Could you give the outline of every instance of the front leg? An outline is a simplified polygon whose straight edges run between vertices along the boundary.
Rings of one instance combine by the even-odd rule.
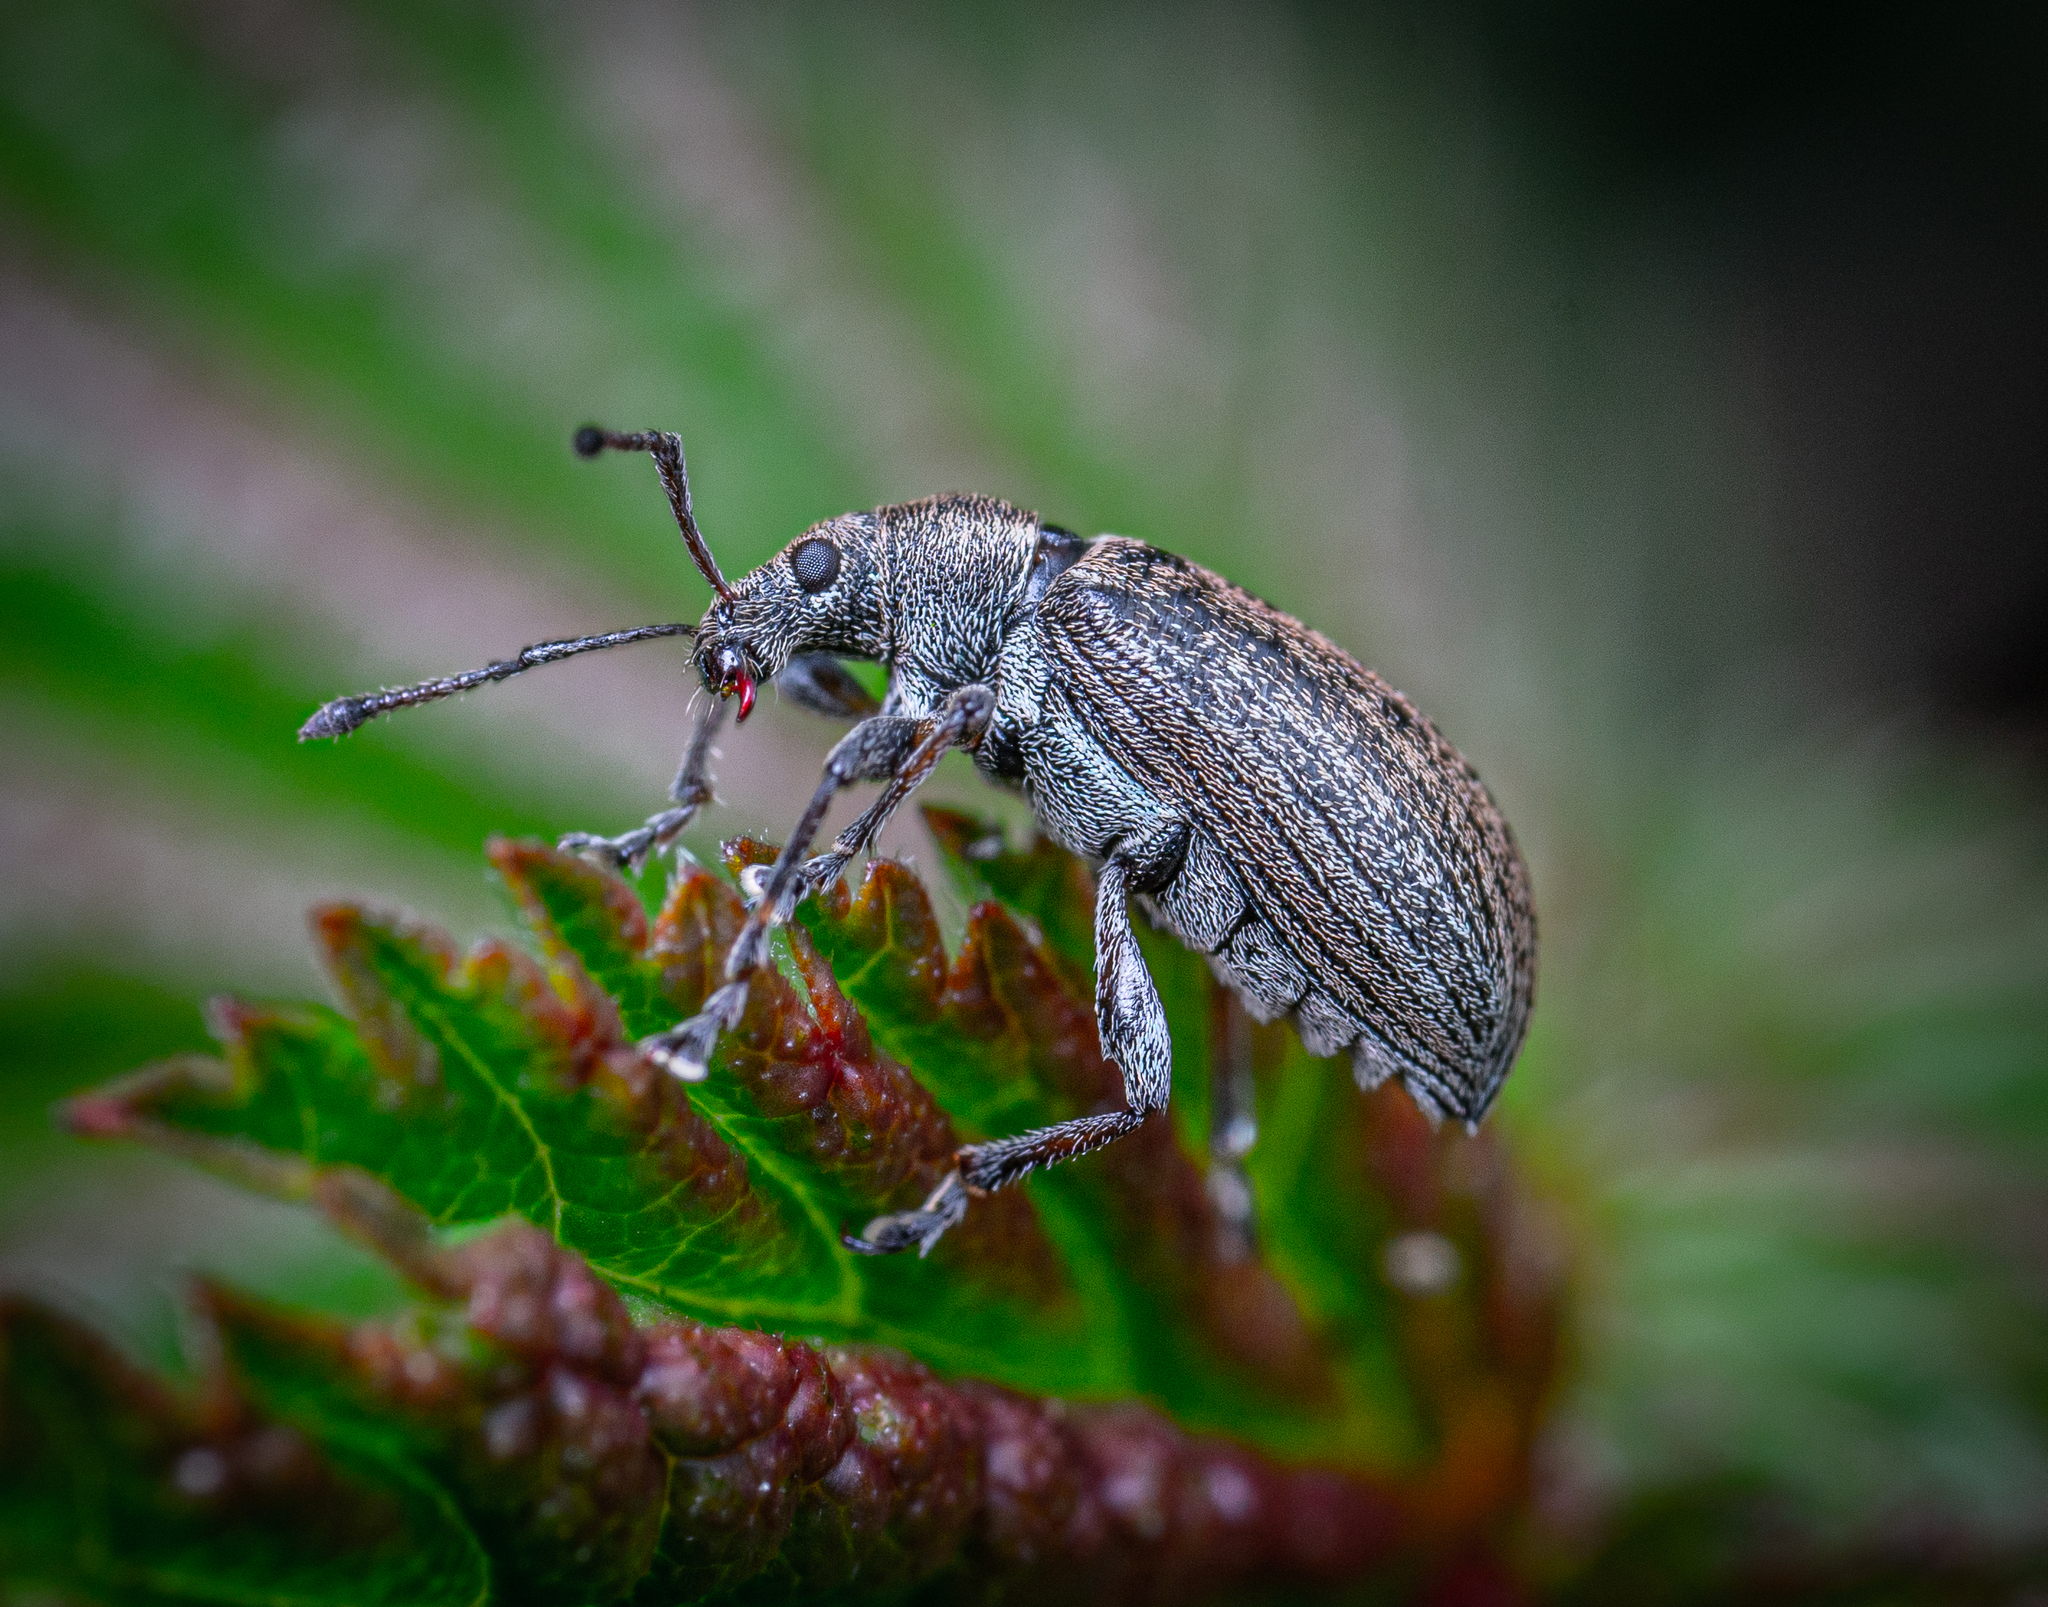
[[[830,850],[807,861],[789,887],[774,917],[777,921],[787,920],[800,900],[835,883],[854,856],[870,849],[880,832],[914,790],[928,778],[949,746],[973,746],[987,727],[995,709],[994,693],[985,687],[971,685],[950,694],[941,722],[957,713],[964,726],[962,735],[951,742],[928,742],[892,776],[875,802],[840,833]],[[749,889],[750,893],[764,891],[765,883]]]
[[[643,1041],[641,1048],[656,1062],[684,1081],[703,1080],[719,1033],[735,1028],[744,1012],[750,977],[768,959],[768,933],[773,923],[795,906],[804,856],[838,790],[857,781],[890,777],[882,799],[868,814],[891,811],[930,773],[946,750],[978,741],[994,710],[994,695],[986,687],[970,686],[952,693],[938,715],[924,718],[878,715],[855,727],[829,754],[820,785],[769,871],[762,891],[726,958],[724,984],[712,993],[696,1017]]]
[[[1088,1154],[1134,1131],[1152,1112],[1166,1108],[1171,1090],[1171,1037],[1163,1006],[1129,922],[1129,895],[1142,869],[1144,885],[1155,885],[1162,865],[1176,867],[1186,841],[1185,827],[1173,826],[1111,854],[1099,876],[1095,916],[1097,960],[1096,1006],[1102,1051],[1121,1070],[1127,1108],[1082,1117],[960,1150],[955,1168],[920,1208],[874,1218],[847,1246],[863,1253],[881,1254],[917,1247],[922,1256],[963,1216],[971,1196],[1013,1184],[1037,1169]]]
[[[597,858],[617,869],[637,869],[679,835],[713,798],[710,764],[712,743],[724,720],[725,700],[711,697],[702,709],[669,792],[672,806],[649,817],[641,827],[612,838],[581,832],[565,834],[558,847]],[[837,659],[824,655],[799,655],[776,679],[777,690],[804,709],[833,718],[857,720],[875,715],[880,705]]]
[[[725,715],[724,699],[709,697],[702,708],[669,791],[672,806],[649,817],[642,826],[613,838],[578,832],[562,836],[558,848],[595,857],[615,868],[639,870],[650,854],[658,851],[676,838],[714,796],[709,767],[713,741]]]

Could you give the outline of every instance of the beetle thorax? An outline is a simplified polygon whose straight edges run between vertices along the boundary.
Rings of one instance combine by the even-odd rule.
[[[994,498],[960,494],[877,509],[887,556],[883,610],[889,637],[884,657],[899,676],[943,691],[993,678],[1005,631],[1022,596],[1039,527],[1037,517]]]

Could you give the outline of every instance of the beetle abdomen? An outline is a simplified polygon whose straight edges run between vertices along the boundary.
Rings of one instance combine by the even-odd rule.
[[[1471,767],[1404,699],[1331,642],[1198,566],[1133,541],[1106,537],[1050,587],[1038,614],[1049,669],[1101,749],[1149,793],[1196,826],[1181,877],[1154,896],[1156,906],[1260,1012],[1292,1009],[1307,1045],[1326,1053],[1357,1043],[1368,1076],[1396,1069],[1434,1107],[1473,1121],[1490,1103],[1521,1045],[1534,989],[1534,926],[1526,872],[1507,827]],[[1231,899],[1221,877],[1236,882],[1234,930],[1217,930]]]
[[[1146,900],[1153,914],[1187,946],[1204,955],[1220,980],[1238,994],[1251,1017],[1264,1023],[1291,1014],[1305,1049],[1320,1057],[1352,1051],[1360,1082],[1371,1088],[1395,1072],[1423,1078],[1423,1090],[1438,1109],[1459,1109],[1425,1072],[1392,1054],[1368,1020],[1341,1003],[1329,987],[1319,986],[1309,970],[1259,910],[1254,897],[1243,888],[1209,833],[1199,828],[1191,834],[1188,858],[1180,876]]]

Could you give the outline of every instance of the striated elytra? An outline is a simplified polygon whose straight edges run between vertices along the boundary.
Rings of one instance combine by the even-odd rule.
[[[574,833],[563,846],[632,867],[674,841],[711,798],[710,747],[731,696],[743,721],[764,681],[810,710],[857,722],[829,754],[821,783],[774,864],[748,888],[755,904],[701,1013],[641,1046],[681,1079],[702,1079],[719,1035],[738,1023],[771,928],[811,892],[830,885],[951,747],[965,748],[990,779],[1020,789],[1050,837],[1100,864],[1096,911],[1096,1007],[1103,1052],[1122,1072],[1127,1105],[960,1150],[957,1167],[919,1209],[876,1218],[848,1245],[869,1253],[931,1247],[977,1195],[1115,1141],[1168,1103],[1172,1050],[1164,1011],[1130,927],[1131,900],[1201,954],[1253,1018],[1289,1016],[1312,1053],[1349,1053],[1362,1088],[1396,1076],[1425,1113],[1477,1125],[1497,1094],[1524,1040],[1535,987],[1535,925],[1529,877],[1510,830],[1474,769],[1409,701],[1334,643],[1197,564],[1123,536],[1085,539],[995,498],[955,494],[843,515],[814,526],[768,563],[728,583],[695,522],[680,437],[583,427],[572,444],[586,458],[608,449],[650,452],[690,553],[717,596],[697,627],[671,623],[540,645],[481,670],[327,705],[307,720],[301,738],[338,735],[377,715],[579,653],[657,636],[692,634],[699,672],[710,690],[664,810],[616,838]],[[837,790],[863,780],[883,783],[881,796],[821,854],[805,858]],[[1236,1110],[1213,1164],[1231,1166],[1249,1139],[1249,1111]],[[890,685],[879,706],[840,659],[884,664]]]

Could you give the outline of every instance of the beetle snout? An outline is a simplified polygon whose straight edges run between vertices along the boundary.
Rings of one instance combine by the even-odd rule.
[[[747,667],[744,657],[738,648],[728,643],[718,643],[704,654],[702,666],[707,684],[722,697],[737,695],[739,699],[738,722],[744,722],[754,706],[757,690],[756,680]]]

